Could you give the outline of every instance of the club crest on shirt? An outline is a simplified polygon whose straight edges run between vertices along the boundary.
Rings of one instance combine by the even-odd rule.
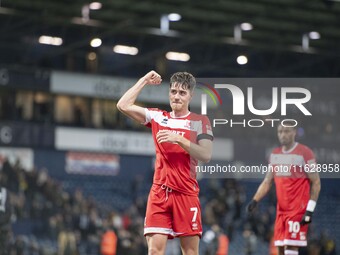
[[[184,128],[190,129],[191,127],[191,121],[189,120],[187,120],[184,125]]]

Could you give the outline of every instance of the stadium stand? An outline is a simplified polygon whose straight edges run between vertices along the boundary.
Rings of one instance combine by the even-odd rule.
[[[56,254],[60,245],[61,236],[69,231],[75,238],[75,247],[80,254],[98,254],[101,234],[110,226],[114,228],[118,236],[118,254],[145,254],[146,246],[141,234],[143,223],[143,217],[147,190],[152,183],[145,181],[136,192],[137,196],[128,191],[135,180],[114,180],[103,177],[95,177],[72,175],[63,180],[51,178],[46,170],[35,170],[28,172],[21,168],[19,162],[13,166],[6,160],[2,166],[1,177],[2,183],[7,183],[11,191],[13,211],[13,236],[11,254]],[[268,254],[269,233],[273,222],[275,210],[275,201],[274,196],[269,196],[267,200],[262,203],[257,214],[252,218],[246,218],[244,207],[244,203],[256,189],[259,181],[237,181],[232,179],[218,180],[205,180],[201,182],[202,189],[201,196],[204,218],[204,227],[206,231],[214,224],[218,224],[230,239],[229,254],[251,254],[255,255]],[[340,194],[336,188],[336,180],[324,180],[324,190],[320,198],[314,221],[311,227],[310,240],[325,254],[336,254],[326,250],[336,245],[340,235],[339,229],[334,227],[334,220],[331,224],[328,219],[339,213],[340,208],[337,202]],[[335,222],[339,221],[338,217]]]

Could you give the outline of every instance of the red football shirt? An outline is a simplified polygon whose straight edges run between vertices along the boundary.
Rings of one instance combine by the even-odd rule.
[[[146,118],[146,125],[152,128],[152,134],[154,141],[156,152],[155,172],[154,175],[153,183],[162,185],[163,184],[177,191],[190,195],[198,195],[199,191],[199,187],[196,178],[195,168],[197,165],[197,160],[193,158],[178,144],[165,142],[160,144],[157,141],[156,136],[159,131],[164,130],[169,130],[183,136],[192,142],[197,144],[200,139],[213,139],[213,135],[209,119],[205,116],[189,112],[186,116],[178,118],[172,116],[171,112],[164,111],[157,109],[149,109],[145,108]]]
[[[306,165],[312,166],[316,162],[315,157],[311,149],[304,145],[297,143],[288,151],[283,151],[282,147],[275,148],[271,153],[269,162],[274,172],[274,179],[276,186],[277,202],[277,212],[285,212],[299,214],[303,214],[304,213],[308,202],[310,198],[310,182],[306,173],[307,169]],[[310,166],[308,169],[312,169]]]

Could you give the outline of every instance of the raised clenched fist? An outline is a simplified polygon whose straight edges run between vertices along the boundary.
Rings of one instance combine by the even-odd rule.
[[[154,71],[151,71],[145,75],[144,78],[147,83],[147,84],[152,85],[157,85],[161,83],[162,81],[161,77],[158,73]]]

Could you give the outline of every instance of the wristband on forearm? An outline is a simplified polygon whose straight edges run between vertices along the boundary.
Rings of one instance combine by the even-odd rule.
[[[307,206],[306,211],[314,212],[316,205],[316,201],[312,200],[309,200]]]

